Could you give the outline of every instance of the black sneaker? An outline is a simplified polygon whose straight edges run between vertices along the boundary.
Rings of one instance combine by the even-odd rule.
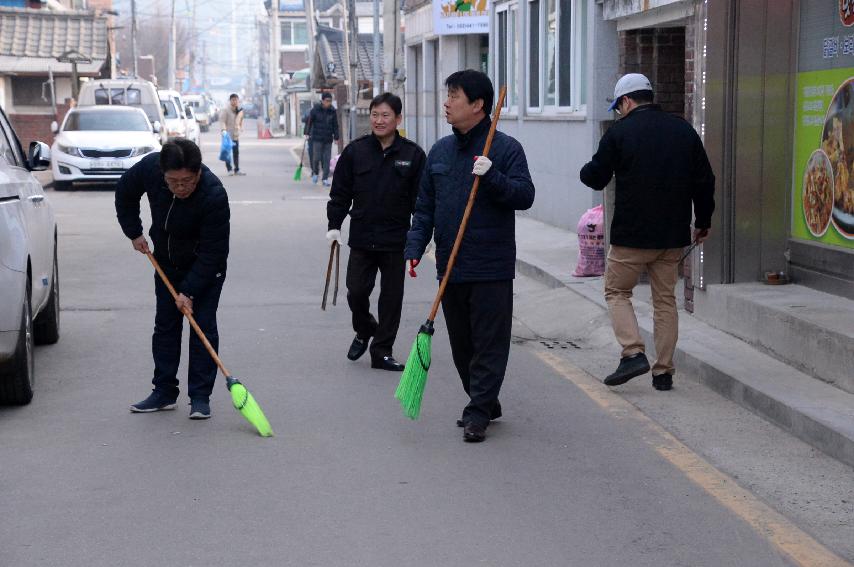
[[[465,442],[474,443],[484,442],[485,438],[485,427],[472,423],[467,423],[464,428],[463,437]]]
[[[191,401],[191,410],[189,415],[189,419],[199,420],[208,419],[211,417],[210,405],[207,400],[196,399]]]
[[[175,409],[175,400],[170,400],[166,398],[161,394],[159,392],[153,391],[146,399],[130,406],[130,411],[134,413],[147,413]]]
[[[502,408],[500,403],[497,399],[496,402],[492,409],[490,413],[490,421],[498,419],[502,416]],[[463,419],[459,419],[455,422],[457,427],[464,427],[465,423]]]
[[[395,360],[393,356],[384,356],[381,358],[373,358],[372,361],[371,367],[375,369],[381,369],[391,371],[402,372],[405,368],[404,364],[402,364]]]
[[[364,338],[360,338],[357,334],[352,342],[347,354],[347,358],[352,361],[358,360],[367,350],[370,337]]]
[[[654,389],[661,391],[667,391],[672,389],[672,375],[668,373],[658,375],[654,375],[652,383]]]
[[[619,365],[616,371],[605,378],[604,384],[608,386],[616,386],[621,385],[638,376],[645,374],[651,369],[647,358],[644,353],[638,353],[631,356],[621,358]]]

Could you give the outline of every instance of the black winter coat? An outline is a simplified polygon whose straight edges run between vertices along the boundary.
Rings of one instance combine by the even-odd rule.
[[[583,183],[596,190],[601,190],[616,176],[615,210],[610,233],[610,244],[641,249],[663,249],[684,247],[691,243],[692,202],[696,219],[695,228],[709,228],[715,205],[713,196],[715,179],[701,140],[692,126],[680,117],[662,111],[658,105],[645,105],[636,108],[606,131],[593,158],[581,169],[580,178]]]
[[[415,143],[397,134],[394,142],[383,151],[379,141],[372,133],[353,141],[345,147],[336,165],[327,209],[328,229],[339,229],[348,213],[351,217],[349,242],[350,248],[381,251],[402,251],[406,241],[406,237],[418,192],[419,182],[426,159],[424,151]]]
[[[216,279],[225,275],[229,250],[230,212],[227,194],[219,179],[203,164],[199,183],[195,191],[186,199],[177,199],[166,185],[159,163],[159,154],[148,155],[128,170],[118,182],[115,197],[115,204],[118,220],[125,235],[132,240],[144,234],[140,214],[140,201],[143,194],[147,194],[153,223],[148,231],[154,247],[153,254],[164,269],[179,278],[181,282],[174,282],[178,291],[189,297],[202,295]]]
[[[515,211],[531,208],[535,192],[524,151],[518,141],[496,130],[489,156],[492,166],[482,178],[469,222],[449,282],[456,283],[511,280],[515,277],[516,246],[515,241]],[[482,154],[491,121],[488,116],[465,135],[458,131],[437,141],[429,153],[404,254],[406,259],[420,259],[431,237],[436,241],[437,278],[443,277],[474,179],[472,169],[475,157]]]
[[[310,112],[304,133],[310,136],[310,139],[314,142],[330,143],[334,140],[339,140],[339,128],[337,116],[337,111],[332,107],[324,109],[320,103],[317,103]]]

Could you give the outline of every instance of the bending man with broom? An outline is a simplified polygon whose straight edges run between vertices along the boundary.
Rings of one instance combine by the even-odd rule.
[[[417,266],[431,238],[435,239],[438,278],[444,275],[475,176],[480,176],[480,187],[441,303],[447,326],[454,363],[470,400],[456,424],[464,428],[464,441],[482,442],[490,420],[501,417],[502,410],[498,399],[509,356],[513,303],[513,280],[515,276],[515,211],[528,209],[533,205],[535,191],[528,168],[525,153],[518,141],[500,132],[495,132],[488,158],[482,155],[491,124],[490,113],[494,98],[493,86],[487,75],[478,71],[466,70],[454,73],[445,80],[448,97],[444,105],[447,122],[453,127],[453,134],[438,140],[429,153],[404,254],[412,269]]]
[[[150,253],[140,217],[140,199],[147,193],[152,219],[149,233],[154,246],[154,256],[178,292],[175,300],[165,283],[155,274],[156,313],[152,347],[154,362],[153,391],[146,399],[130,406],[132,412],[143,413],[174,409],[179,392],[177,374],[181,352],[183,309],[192,314],[214,349],[218,349],[217,308],[226,273],[226,264],[229,251],[230,213],[227,195],[219,179],[203,164],[200,149],[190,140],[177,139],[164,145],[160,153],[146,156],[123,175],[117,186],[115,203],[119,224],[137,252]],[[190,419],[206,419],[210,417],[209,401],[218,367],[196,334],[190,333],[188,391],[191,408]]]
[[[342,152],[335,170],[327,208],[328,226],[327,239],[341,241],[340,229],[347,215],[351,216],[349,244],[351,248],[346,277],[347,297],[352,314],[352,323],[356,334],[347,354],[348,359],[356,360],[364,354],[371,338],[370,350],[372,368],[401,372],[405,367],[394,359],[392,351],[400,322],[405,282],[405,262],[403,250],[418,192],[418,185],[425,160],[425,153],[417,144],[401,136],[397,131],[402,119],[402,103],[399,97],[390,93],[383,93],[374,98],[370,105],[371,134],[353,140]],[[377,321],[370,312],[370,295],[375,285],[378,270],[381,274]]]

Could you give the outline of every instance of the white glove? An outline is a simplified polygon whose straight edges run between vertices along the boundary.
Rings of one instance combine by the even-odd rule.
[[[340,245],[341,241],[341,234],[340,230],[334,229],[327,231],[326,236],[327,240],[331,242],[336,240]]]
[[[492,163],[486,156],[478,156],[475,161],[474,166],[472,172],[475,175],[482,176],[486,174],[491,167]]]

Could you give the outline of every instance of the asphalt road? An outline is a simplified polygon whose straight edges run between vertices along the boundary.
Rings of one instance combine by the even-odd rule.
[[[327,566],[777,566],[798,564],[797,556],[731,506],[679,462],[649,443],[660,435],[636,410],[605,404],[585,392],[584,375],[565,357],[556,363],[521,338],[514,344],[502,398],[505,417],[489,429],[485,444],[465,444],[455,423],[466,400],[452,365],[442,318],[437,323],[430,376],[420,421],[406,420],[393,397],[399,375],[370,369],[367,357],[353,364],[344,357],[353,335],[343,288],[337,307],[319,310],[327,254],[324,188],[291,181],[295,164],[288,141],[244,139],[240,150],[245,177],[226,177],[216,158],[215,134],[207,134],[202,148],[213,170],[222,172],[232,207],[232,250],[219,312],[222,357],[227,367],[246,383],[264,409],[277,435],[260,439],[232,407],[223,380],[217,380],[210,421],[190,421],[183,391],[176,411],[142,415],[129,413],[127,407],[150,392],[153,271],[144,257],[133,251],[116,224],[110,189],[49,193],[60,225],[62,336],[58,345],[37,348],[35,398],[30,406],[0,410],[0,566],[259,566]],[[425,261],[416,280],[407,279],[405,307],[395,355],[404,360],[435,292],[434,265]]]

